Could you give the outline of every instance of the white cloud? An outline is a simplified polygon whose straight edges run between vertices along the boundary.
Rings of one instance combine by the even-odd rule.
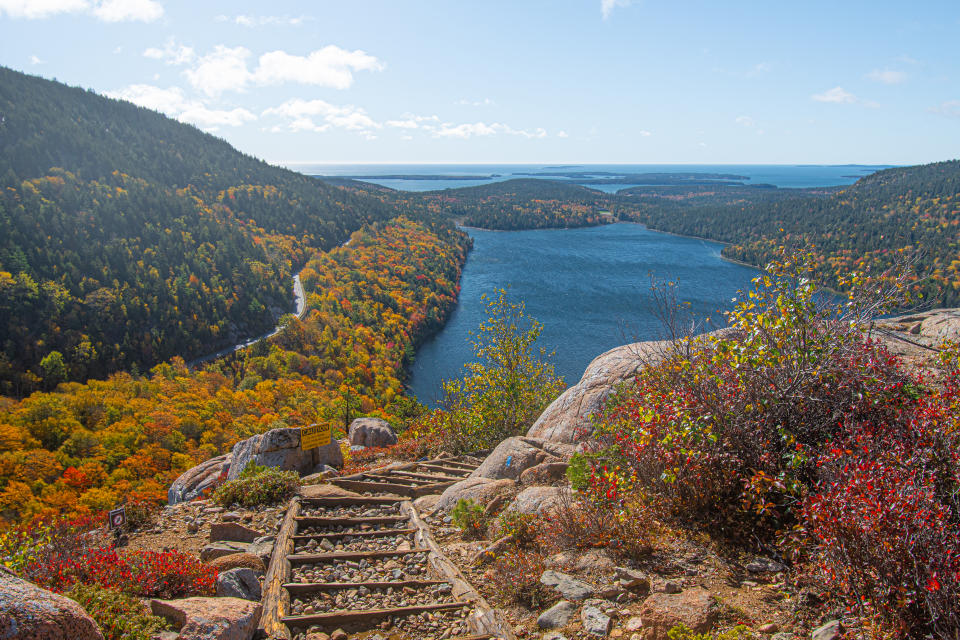
[[[85,0],[0,0],[0,15],[5,15],[12,18],[41,19],[64,13],[73,13],[84,12],[90,9],[90,4]]]
[[[217,45],[213,52],[199,58],[195,67],[184,72],[188,80],[194,88],[203,92],[209,96],[217,96],[224,91],[230,90],[241,91],[248,85],[251,79],[251,75],[247,68],[246,60],[252,53],[242,46],[233,48]]]
[[[220,126],[238,126],[257,119],[254,114],[243,108],[225,109],[211,109],[199,101],[187,99],[180,87],[172,87],[165,89],[151,85],[137,84],[120,90],[106,93],[108,97],[127,100],[141,106],[161,112],[182,122],[190,123],[207,130],[213,130]]]
[[[841,87],[837,86],[822,93],[813,95],[812,99],[816,101],[822,102],[844,104],[851,104],[857,102],[856,96],[848,92]]]
[[[164,11],[162,5],[153,0],[102,0],[93,10],[93,14],[99,19],[106,22],[118,22],[133,21],[152,22],[163,16]]]
[[[528,138],[543,138],[547,136],[547,132],[543,128],[538,128],[532,131],[517,129],[501,123],[486,124],[482,122],[464,123],[460,124],[446,123],[441,124],[434,132],[434,136],[467,139],[475,136],[482,137],[493,135],[500,133]]]
[[[143,56],[154,59],[162,60],[171,65],[180,65],[187,64],[193,61],[196,57],[195,50],[191,47],[177,44],[173,38],[169,38],[165,43],[162,49],[152,47],[144,50]]]
[[[264,26],[299,26],[309,19],[307,16],[257,16],[241,14],[233,17],[222,15],[218,15],[215,19],[220,22],[232,22],[238,25],[252,28]]]
[[[265,110],[262,115],[280,117],[288,119],[287,129],[291,131],[305,131],[323,132],[332,127],[369,134],[371,130],[380,128],[384,126],[373,120],[363,108],[350,105],[337,106],[322,100],[313,100],[291,99],[276,107],[272,107]],[[312,119],[317,117],[322,118],[324,124],[318,124]]]
[[[407,119],[403,120],[390,120],[386,121],[385,125],[389,127],[405,129],[416,129],[420,127],[419,123],[413,119]]]
[[[135,21],[152,22],[162,17],[164,10],[162,5],[154,0],[0,0],[0,16],[29,19],[42,19],[61,14],[72,14],[81,13],[88,14],[104,22],[118,22]]]
[[[382,70],[384,66],[377,58],[368,54],[361,50],[347,51],[332,44],[303,56],[292,55],[282,51],[269,52],[260,57],[259,65],[253,76],[258,84],[276,84],[284,82],[294,82],[343,89],[349,88],[353,81],[353,71],[369,70],[374,71]]]
[[[182,122],[189,123],[208,130],[221,126],[240,126],[247,122],[255,121],[258,117],[244,108],[236,108],[228,110],[210,109],[198,103],[190,103],[176,118]]]
[[[755,123],[754,119],[749,116],[743,115],[745,116],[740,116],[736,118],[735,122],[740,125],[746,127],[752,127]]]
[[[273,85],[287,82],[321,86],[339,89],[349,88],[353,82],[353,72],[366,70],[377,71],[385,68],[382,62],[361,50],[348,51],[332,45],[314,51],[305,56],[299,56],[278,50],[260,55],[257,67],[251,72],[246,63],[252,52],[242,46],[231,48],[219,44],[213,52],[200,57],[195,68],[185,71],[192,86],[212,97],[226,91],[242,91],[250,85]]]
[[[496,103],[489,98],[484,98],[484,99],[475,101],[471,101],[466,99],[461,99],[454,103],[460,105],[472,106],[476,107],[485,106],[494,106]]]
[[[876,69],[868,73],[866,77],[869,79],[874,81],[892,85],[901,83],[907,78],[907,74],[904,72],[886,69],[882,70]]]
[[[952,100],[950,101],[946,101],[937,106],[929,108],[929,112],[938,114],[947,117],[960,119],[960,100]]]
[[[649,131],[645,130],[642,130],[638,132],[641,137],[649,137],[653,134]]]
[[[104,92],[107,97],[126,100],[135,104],[170,115],[173,115],[180,112],[187,101],[181,88],[175,87],[164,89],[155,86],[142,84],[135,84],[120,90]]]
[[[30,58],[30,63],[34,65],[44,64],[44,61],[39,58],[39,57],[35,55],[31,55]]]
[[[555,135],[560,138],[567,138],[569,137],[567,133],[565,131],[561,130]]]
[[[629,6],[632,2],[632,0],[601,0],[601,12],[604,19],[607,19],[615,8]]]

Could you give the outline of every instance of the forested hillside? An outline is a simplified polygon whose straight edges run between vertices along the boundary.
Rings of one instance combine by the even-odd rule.
[[[390,218],[395,211],[379,199],[335,187],[241,154],[221,140],[146,109],[0,67],[0,317],[0,392],[20,396],[66,379],[80,380],[135,366],[143,370],[175,355],[196,356],[268,328],[292,303],[290,275],[318,249],[330,249],[366,223]]]
[[[602,192],[577,185],[550,180],[532,179],[517,179],[454,189],[426,192],[401,192],[354,180],[332,179],[333,183],[340,184],[354,191],[371,194],[411,215],[447,218],[467,226],[499,230],[516,230],[540,228],[571,228],[610,223],[618,214],[630,212],[632,205],[624,206],[620,200]]]
[[[828,190],[804,190],[792,197],[780,190],[727,201],[711,198],[704,204],[693,197],[638,207],[632,218],[655,229],[715,239],[731,243],[723,252],[726,256],[759,265],[769,263],[781,245],[813,245],[820,266],[818,275],[828,284],[836,286],[839,278],[855,270],[881,271],[905,254],[919,253],[917,269],[921,277],[930,276],[917,287],[930,304],[949,306],[960,304],[960,160],[884,170],[863,178],[848,188],[832,193]],[[637,192],[632,190],[623,193],[630,200],[638,200]]]
[[[169,483],[190,466],[226,451],[238,440],[279,426],[301,426],[319,421],[337,426],[359,414],[381,415],[399,422],[416,406],[403,393],[404,368],[417,344],[437,329],[456,304],[459,277],[470,239],[448,227],[415,222],[402,218],[355,232],[349,245],[319,255],[302,270],[309,310],[302,321],[292,317],[280,335],[193,372],[179,358],[156,366],[144,377],[119,372],[103,380],[63,384],[54,392],[38,392],[18,402],[0,398],[0,523],[49,516],[95,513],[129,500],[164,501]]]

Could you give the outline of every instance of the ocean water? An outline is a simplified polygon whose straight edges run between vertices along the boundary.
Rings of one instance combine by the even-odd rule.
[[[319,164],[290,164],[289,168],[310,175],[337,177],[360,176],[366,181],[405,191],[425,191],[472,186],[517,178],[542,176],[555,180],[577,182],[577,178],[558,176],[543,176],[544,173],[571,173],[623,175],[649,173],[698,173],[731,174],[745,177],[743,184],[771,184],[778,187],[789,188],[847,185],[866,175],[891,165],[616,165],[532,165],[486,164],[469,165],[455,164],[358,164],[331,165]],[[584,185],[612,193],[641,183],[590,184]]]
[[[713,326],[723,326],[721,311],[731,308],[738,290],[748,287],[757,270],[724,260],[720,254],[722,244],[655,232],[636,224],[621,223],[591,228],[502,232],[468,229],[475,242],[462,275],[459,303],[443,330],[418,350],[407,385],[421,402],[434,407],[440,398],[441,380],[461,376],[463,363],[473,360],[470,332],[476,330],[486,314],[480,295],[505,287],[511,299],[525,302],[527,314],[543,323],[540,345],[555,353],[552,363],[568,385],[576,384],[590,360],[605,351],[628,342],[666,337],[656,317],[651,282],[675,281],[680,299],[690,303],[690,310],[700,318],[712,317]]]

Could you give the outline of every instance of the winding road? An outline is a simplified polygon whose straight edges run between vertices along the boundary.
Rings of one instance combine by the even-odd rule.
[[[239,350],[250,346],[261,340],[270,338],[278,334],[282,329],[281,325],[277,324],[272,330],[261,335],[250,338],[245,341],[190,361],[186,363],[188,367],[192,368],[210,361],[230,354]],[[306,311],[306,299],[299,272],[293,276],[293,289],[295,301],[295,314],[297,318],[302,319]]]

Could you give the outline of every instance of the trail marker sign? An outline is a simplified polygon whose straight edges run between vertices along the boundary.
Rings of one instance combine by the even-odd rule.
[[[329,424],[316,424],[303,427],[301,427],[301,449],[305,451],[311,449],[323,446],[329,445],[331,441],[331,429]]]
[[[125,508],[121,507],[122,508],[115,509],[108,512],[108,517],[109,527],[112,529],[120,529],[126,522]]]

